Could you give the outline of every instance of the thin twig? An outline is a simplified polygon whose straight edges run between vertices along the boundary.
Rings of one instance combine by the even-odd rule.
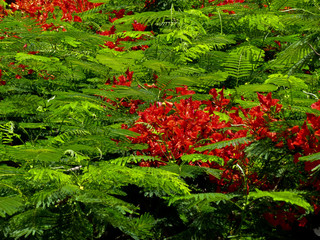
[[[320,54],[314,49],[312,45],[308,43],[308,44],[314,52],[316,55],[320,56]]]
[[[303,94],[304,92],[305,94],[313,96],[314,98],[318,100],[319,99],[315,94],[307,92],[303,90]]]

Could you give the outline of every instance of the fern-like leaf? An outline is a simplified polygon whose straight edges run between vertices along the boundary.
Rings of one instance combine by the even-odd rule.
[[[282,191],[276,192],[265,191],[261,191],[257,189],[256,192],[250,192],[249,194],[249,198],[257,199],[266,197],[270,198],[274,201],[280,201],[295,205],[296,205],[305,209],[312,212],[313,208],[305,199],[300,196],[303,192]]]
[[[305,156],[299,158],[299,161],[311,161],[311,162],[315,161],[320,160],[320,152],[316,153]]]
[[[203,202],[212,203],[210,202],[218,203],[221,201],[227,201],[237,196],[237,195],[232,194],[214,193],[199,193],[197,194],[193,194],[186,196],[182,196],[174,197],[169,200],[169,205],[174,204],[177,202],[188,202],[193,206]]]
[[[250,139],[246,137],[241,137],[243,138],[238,138],[224,141],[216,142],[218,143],[211,144],[204,146],[196,148],[194,149],[201,152],[208,150],[212,150],[216,149],[223,148],[230,145],[237,146],[237,145],[246,144],[250,142],[251,141]]]
[[[22,198],[19,196],[10,196],[8,197],[0,197],[0,217],[5,217],[7,213],[7,215],[12,215],[18,211],[23,205],[24,207],[24,202]]]

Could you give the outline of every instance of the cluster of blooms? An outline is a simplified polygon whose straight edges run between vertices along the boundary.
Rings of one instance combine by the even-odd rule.
[[[143,101],[139,100],[130,99],[130,100],[124,98],[118,99],[116,100],[118,101],[113,101],[109,99],[106,97],[102,97],[103,100],[118,108],[122,108],[129,109],[128,113],[133,114],[137,111],[138,106],[144,103]],[[106,81],[105,85],[112,85],[113,88],[116,88],[116,86],[126,86],[130,87],[132,83],[133,79],[133,71],[129,71],[129,67],[125,73],[127,75],[120,75],[117,79],[114,75],[112,81],[110,78]],[[114,90],[109,90],[112,91]]]
[[[156,3],[156,0],[146,0],[145,2],[145,6],[144,7],[148,9],[149,8],[153,7]]]
[[[224,121],[219,121],[219,116],[215,112],[229,113],[228,109],[230,100],[224,97],[222,90],[219,94],[214,88],[210,92],[213,98],[213,101],[194,101],[190,98],[181,100],[180,103],[172,103],[165,101],[156,103],[144,111],[139,113],[140,118],[130,130],[141,133],[140,137],[130,139],[135,143],[148,143],[149,148],[144,150],[144,154],[162,157],[163,162],[172,159],[178,160],[184,153],[192,154],[198,152],[194,149],[200,146],[225,140],[229,140],[247,136],[247,130],[242,130],[235,132],[230,130],[224,131],[225,128],[228,128],[235,124],[243,123],[238,114],[238,109],[232,107],[233,112],[229,114],[233,120],[228,122]],[[231,159],[240,159],[246,161],[243,151],[245,144],[238,146],[228,146],[222,149],[216,149],[210,152],[206,150],[205,154],[215,155],[224,159],[225,164]],[[184,88],[177,88],[176,92],[182,95],[189,95],[195,93]],[[199,162],[195,164],[206,167],[218,167],[216,163]],[[156,166],[164,163],[154,162],[143,163],[145,165]],[[227,178],[231,177],[232,171],[229,173],[225,172],[226,177],[223,181],[227,181]],[[203,143],[203,139],[208,139],[207,143]],[[233,187],[235,191],[235,186],[230,186],[229,192]]]
[[[7,10],[2,6],[0,6],[0,19],[8,15],[8,10]]]
[[[269,123],[276,122],[282,123],[278,116],[282,108],[277,99],[272,99],[271,93],[266,95],[258,94],[260,105],[246,109],[239,107],[230,106],[230,100],[224,97],[223,91],[218,93],[214,88],[210,92],[212,99],[205,101],[195,101],[191,99],[183,99],[178,102],[172,103],[165,100],[154,104],[145,110],[139,113],[139,120],[129,129],[142,135],[129,139],[134,143],[148,143],[148,148],[136,154],[162,157],[160,161],[149,161],[141,162],[140,165],[149,167],[154,166],[164,165],[166,161],[179,161],[182,155],[198,153],[195,149],[208,144],[245,137],[249,134],[253,136],[256,141],[267,138],[271,139],[275,147],[288,149],[294,156],[294,163],[297,163],[300,156],[308,155],[313,153],[320,152],[320,117],[313,114],[307,114],[307,120],[302,126],[298,126],[272,133]],[[243,188],[243,178],[241,173],[238,169],[232,168],[228,162],[241,166],[246,170],[247,184],[247,191],[254,186],[264,190],[273,189],[276,181],[267,182],[265,178],[259,178],[257,172],[250,172],[250,160],[246,157],[244,150],[251,142],[234,146],[230,145],[223,148],[203,152],[203,154],[218,156],[223,159],[225,164],[221,166],[214,162],[204,162],[200,161],[188,164],[219,169],[223,172],[220,180],[212,176],[211,180],[216,186],[216,192],[233,192]],[[290,215],[290,211],[280,209],[275,213],[269,213],[264,217],[272,224],[278,225],[287,230],[292,218],[297,219],[299,212]],[[316,190],[320,190],[320,180],[311,178],[306,182],[301,182],[301,187],[311,187]],[[305,162],[305,170],[308,177],[312,169],[320,164],[320,161]],[[220,121],[217,112],[229,115],[229,121]],[[230,127],[240,125],[244,127],[241,131],[230,130]],[[286,216],[283,222],[271,221],[281,215]],[[311,107],[320,110],[320,100]],[[298,225],[302,226],[307,219],[301,218]],[[319,200],[317,200],[314,206],[319,208]],[[185,94],[193,94],[191,91]],[[240,117],[240,111],[244,117]]]
[[[6,81],[2,80],[2,69],[0,69],[0,86],[5,85],[6,85]]]
[[[221,2],[220,2],[217,4],[212,4],[216,6],[221,6],[230,4],[239,3],[243,3],[246,1],[244,0],[225,0]],[[223,12],[231,14],[235,14],[235,11],[223,10]],[[211,3],[215,1],[216,0],[208,0],[209,3]],[[202,8],[205,6],[203,5],[200,7]],[[209,14],[209,17],[213,15],[211,14]]]
[[[120,19],[124,17],[126,15],[133,15],[133,13],[134,12],[130,11],[126,13],[125,14],[125,9],[120,9],[119,11],[115,10],[112,11],[111,14],[115,14],[115,17],[112,18],[109,14],[109,21],[112,23],[118,19]]]
[[[2,31],[4,32],[0,32],[1,36],[0,34],[0,40],[7,38],[11,38],[11,37],[20,39],[20,37],[15,34],[17,33],[6,32],[8,31]]]
[[[220,2],[217,4],[212,4],[216,6],[221,6],[230,4],[239,3],[243,3],[246,1],[244,0],[225,0],[221,2]],[[225,12],[223,13],[228,13],[229,15],[236,14],[236,12],[232,10],[229,10],[225,9],[221,11]],[[211,13],[210,13],[207,15],[210,17],[215,15]],[[216,0],[208,0],[209,3],[211,3],[215,1]],[[201,8],[205,6],[203,5],[202,5]],[[246,7],[245,5],[244,7]]]
[[[113,77],[112,86],[115,87],[117,85],[124,86],[128,86],[130,87],[132,83],[133,77],[133,71],[129,71],[129,67],[126,72],[125,71],[126,76],[122,75],[119,76],[118,79],[118,81],[114,75]],[[107,85],[111,85],[111,79],[109,78],[106,82],[105,84]]]
[[[224,9],[223,11],[224,13],[228,13],[230,15],[235,14],[235,11],[231,10]]]
[[[230,4],[239,3],[243,3],[246,1],[244,0],[225,0],[221,2],[215,5],[217,6],[221,6]],[[214,0],[209,0],[209,3],[216,1]]]
[[[54,26],[54,24],[47,24],[46,21],[49,17],[49,13],[51,13],[53,18],[57,17],[53,13],[56,7],[60,8],[63,13],[61,20],[68,21],[73,21],[80,22],[83,20],[78,16],[73,16],[73,13],[77,13],[85,11],[93,8],[102,4],[103,3],[92,3],[85,0],[32,0],[28,1],[22,0],[17,0],[11,4],[12,11],[16,11],[18,10],[24,13],[28,16],[37,20],[44,30],[56,30],[60,28],[65,29],[60,26]]]
[[[26,76],[34,74],[35,72],[34,70],[30,68],[28,70],[28,66],[23,64],[18,64],[17,66],[15,62],[11,62],[10,64],[9,62],[9,67],[11,70],[11,71],[16,73],[15,77],[16,79],[20,79],[23,77],[21,76]],[[45,70],[41,70],[43,71],[39,71],[38,76],[46,80],[52,79],[56,78],[52,75],[50,74]],[[5,80],[1,80],[2,74],[2,70],[0,70],[0,86],[5,85],[6,85],[7,82]],[[27,53],[33,55],[39,53],[38,51],[31,51]]]
[[[284,206],[284,203],[279,203],[273,210],[270,206],[267,213],[266,211],[263,215],[266,220],[273,226],[275,227],[280,226],[283,230],[287,230],[288,231],[292,230],[292,226],[293,224],[294,226],[297,221],[299,227],[305,227],[307,223],[308,222],[306,217],[301,217],[304,213],[305,215],[305,210],[301,208],[295,208],[291,207],[285,211],[285,210],[282,209],[286,206]]]
[[[124,98],[118,99],[116,100],[118,101],[113,101],[109,99],[106,97],[102,97],[103,100],[118,108],[124,107],[125,108],[129,109],[128,113],[132,114],[136,113],[137,110],[139,106],[140,105],[145,103],[141,100],[137,99],[131,99],[129,100]],[[125,86],[130,87],[132,83],[133,79],[133,71],[129,71],[129,67],[125,73],[127,75],[120,75],[117,79],[114,75],[112,81],[110,78],[106,81],[105,85],[111,85],[113,89],[114,88],[118,86]],[[192,94],[196,93],[194,91],[188,90],[186,86],[182,86],[184,87],[177,87],[175,88],[177,97],[178,96],[180,96]],[[153,76],[154,83],[150,85],[146,83],[145,82],[144,87],[149,89],[152,88],[156,88],[160,89],[157,85],[156,86],[158,77],[155,73]],[[167,94],[164,94],[162,98],[168,100],[172,98],[173,96],[171,95],[167,96]],[[123,125],[125,129],[128,126],[124,125]],[[169,91],[173,91],[170,89],[166,90]],[[141,88],[141,85],[137,87]],[[109,91],[113,91],[112,89]]]
[[[128,41],[135,42],[138,40],[145,40],[144,36],[141,36],[137,38],[134,38],[127,36],[123,38],[119,37],[115,40],[115,42],[111,41],[107,41],[104,45],[108,47],[109,49],[113,49],[117,51],[125,51],[124,47],[120,46],[122,41],[123,42]],[[112,24],[115,20],[123,18],[126,15],[131,15],[133,14],[132,10],[127,13],[125,13],[125,9],[121,9],[118,11],[115,10],[111,12],[111,14],[115,14],[115,17],[113,19],[109,14],[109,20]],[[105,36],[111,36],[115,34],[116,30],[115,26],[113,26],[108,30],[102,31],[98,31],[95,33]],[[144,31],[148,27],[147,26],[140,23],[139,24],[136,20],[132,23],[133,29],[133,31]],[[137,45],[139,46],[135,46],[131,47],[131,50],[141,50],[143,51],[150,47],[147,45]]]

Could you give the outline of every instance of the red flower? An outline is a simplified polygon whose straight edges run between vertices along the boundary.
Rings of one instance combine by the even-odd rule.
[[[109,41],[106,41],[106,43],[104,45],[108,46],[108,48],[112,49],[116,47],[116,46],[113,42]]]
[[[281,42],[276,40],[274,41],[279,47],[280,49],[281,47]]]
[[[28,54],[34,55],[39,53],[39,51],[29,51]]]
[[[1,80],[2,75],[2,71],[0,68],[0,86],[5,85],[6,85],[6,81]]]
[[[320,100],[318,100],[318,101],[312,104],[311,107],[313,109],[315,109],[320,111]]]
[[[101,32],[97,31],[96,33],[100,35],[107,36],[109,36],[115,34],[116,29],[114,25],[110,28],[109,32],[108,30]]]
[[[263,111],[268,112],[272,109],[269,109],[274,106],[276,107],[276,112],[279,112],[282,106],[281,104],[277,104],[277,102],[280,100],[276,99],[272,99],[272,94],[271,92],[266,95],[268,96],[263,96],[262,94],[258,93],[258,98],[261,104],[262,108]]]
[[[135,19],[133,24],[132,22],[132,25],[134,29],[134,31],[145,31],[145,30],[147,26],[137,22]]]
[[[195,94],[195,92],[191,90],[188,90],[188,87],[186,86],[182,87],[177,87],[176,89],[176,93],[182,95],[191,95]]]
[[[82,19],[78,16],[75,15],[74,18],[74,22],[82,22]]]

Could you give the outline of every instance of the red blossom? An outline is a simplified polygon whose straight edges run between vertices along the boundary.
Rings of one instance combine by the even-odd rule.
[[[311,107],[313,109],[315,109],[320,111],[320,100],[318,100],[318,101],[312,104]]]
[[[29,51],[28,54],[34,55],[39,53],[39,51]]]
[[[61,20],[70,21],[73,19],[77,22],[82,22],[81,18],[78,16],[72,16],[73,13],[77,13],[85,11],[93,8],[102,4],[103,3],[92,3],[85,0],[32,0],[28,1],[20,0],[16,0],[11,6],[13,12],[19,10],[26,14],[28,16],[37,20],[44,30],[56,30],[60,29],[60,26],[55,26],[53,23],[49,24],[46,23],[47,19],[52,16],[48,14],[52,14],[55,8],[56,7],[60,8],[63,13]],[[54,14],[52,17],[55,18]]]
[[[182,86],[184,87],[177,87],[176,89],[176,93],[180,95],[191,95],[195,94],[195,92],[191,90],[190,89],[189,91],[187,86]]]
[[[114,25],[109,29],[111,30],[107,30],[102,32],[97,31],[96,33],[100,35],[107,36],[109,36],[115,34],[116,29]]]
[[[74,22],[82,22],[82,19],[78,16],[75,15],[74,18]]]
[[[145,30],[147,26],[137,22],[135,19],[133,24],[132,22],[132,24],[134,31],[145,31]]]
[[[276,40],[274,41],[279,47],[280,49],[281,47],[281,42]]]
[[[1,81],[2,75],[2,69],[0,69],[0,86],[6,85],[6,81],[2,80]]]

